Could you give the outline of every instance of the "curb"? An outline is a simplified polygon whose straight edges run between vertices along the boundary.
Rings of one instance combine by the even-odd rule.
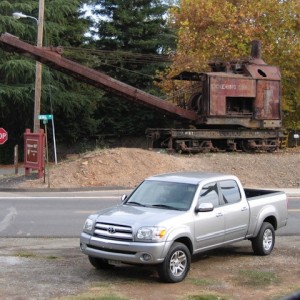
[[[117,187],[119,186],[113,187],[88,187],[68,188],[0,188],[0,192],[87,192],[98,191],[123,190],[131,190],[134,188],[126,187]]]
[[[104,187],[94,186],[96,187],[89,187],[67,188],[0,188],[0,192],[17,192],[15,193],[22,192],[83,192],[104,191],[108,191],[115,190],[113,191],[120,190],[118,191],[127,190],[131,190],[135,189],[131,187],[111,186],[107,187],[108,186]],[[300,197],[300,189],[294,189],[268,188],[268,190],[282,191],[286,193],[288,197]]]

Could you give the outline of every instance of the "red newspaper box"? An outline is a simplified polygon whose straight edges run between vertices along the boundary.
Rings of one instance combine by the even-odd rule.
[[[38,175],[40,179],[43,176],[45,163],[44,162],[45,137],[44,130],[40,129],[41,130],[37,133],[33,133],[29,130],[31,129],[26,129],[26,131],[24,134],[24,161],[25,175],[29,175],[30,171],[30,169],[34,169],[38,170]]]

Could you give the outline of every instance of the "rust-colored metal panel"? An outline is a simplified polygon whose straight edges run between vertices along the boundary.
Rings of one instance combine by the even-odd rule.
[[[41,62],[53,68],[69,75],[77,79],[100,88],[107,91],[143,105],[148,106],[172,117],[175,118],[185,119],[191,121],[196,121],[198,117],[196,112],[187,110],[174,105],[170,103],[117,80],[114,79],[103,73],[94,70],[64,58],[59,53],[28,44],[9,34],[6,33],[1,35],[0,40],[0,45],[2,49],[11,52],[16,52]]]
[[[241,75],[234,75],[230,77],[226,73],[222,77],[220,73],[215,74],[210,77],[210,116],[222,116],[226,115],[226,97],[237,97],[254,98],[256,95],[256,81],[250,78],[246,78],[245,76]]]
[[[275,66],[262,65],[258,65],[253,64],[249,65],[245,65],[246,72],[247,70],[249,74],[253,79],[268,80],[281,80],[281,74],[279,68]]]
[[[280,82],[276,81],[258,80],[257,83],[257,95],[256,100],[254,104],[255,108],[255,119],[268,120],[281,119],[280,95]]]

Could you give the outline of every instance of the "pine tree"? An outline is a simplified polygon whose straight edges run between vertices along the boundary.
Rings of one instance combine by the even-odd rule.
[[[160,1],[131,0],[127,1],[121,0],[104,0],[96,2],[100,8],[94,11],[95,15],[99,17],[99,22],[94,26],[97,28],[99,40],[95,43],[98,49],[113,51],[116,59],[112,67],[104,65],[100,66],[127,83],[133,83],[143,88],[147,87],[146,80],[152,84],[151,76],[154,76],[158,68],[166,67],[161,63],[157,63],[153,55],[163,54],[167,53],[174,44],[174,36],[167,25],[165,15],[168,7]],[[126,51],[133,55],[136,59],[134,62],[126,63],[126,58],[118,57],[118,52]],[[142,78],[140,74],[134,75],[133,70],[149,76]],[[141,54],[140,59],[137,54]],[[132,72],[126,71],[126,68]]]
[[[99,0],[94,2],[94,6],[93,13],[95,22],[91,33],[95,40],[95,47],[99,50],[105,51],[105,56],[99,57],[95,64],[95,68],[106,73],[114,78],[138,88],[156,95],[161,95],[160,91],[153,83],[157,72],[165,68],[166,66],[164,54],[168,54],[171,49],[174,49],[175,41],[174,34],[167,25],[166,14],[168,7],[163,1],[135,0]],[[146,127],[150,126],[155,127],[162,126],[165,121],[164,116],[158,114],[152,110],[141,107],[130,102],[125,102],[117,97],[106,95],[98,106],[98,117],[101,118],[102,130],[106,132],[134,134],[138,133],[143,134]]]
[[[19,144],[21,149],[23,134],[26,128],[32,128],[33,122],[35,67],[35,61],[23,57],[16,54],[4,52],[0,47],[0,127],[4,127],[9,133],[9,141],[0,147],[0,163],[13,161],[13,148],[15,144]],[[96,129],[97,121],[92,118],[95,97],[88,97],[88,93],[83,91],[83,84],[77,82],[69,77],[44,66],[43,71],[41,106],[41,113],[50,113],[51,103],[54,112],[56,123],[57,140],[72,143],[84,134],[93,133]],[[44,32],[43,46],[56,45],[79,47],[83,45],[85,41],[84,34],[90,26],[89,22],[80,17],[83,2],[79,0],[45,0]],[[14,11],[38,18],[38,1],[25,0],[17,1],[0,1],[0,33],[8,32],[35,46],[37,37],[37,23],[32,19],[27,18],[16,20],[11,16]],[[81,126],[78,121],[84,120],[85,124]]]

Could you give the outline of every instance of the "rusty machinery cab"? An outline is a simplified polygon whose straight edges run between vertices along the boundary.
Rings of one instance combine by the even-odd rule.
[[[191,88],[185,102],[177,100],[178,104],[192,110],[196,111],[198,115],[197,125],[201,127],[218,128],[236,128],[259,129],[276,129],[281,128],[281,107],[280,103],[281,93],[281,74],[277,67],[267,65],[261,58],[261,47],[259,41],[253,41],[252,45],[251,58],[243,60],[226,63],[210,63],[212,71],[207,73],[183,72],[172,78],[175,80],[187,80],[191,82]]]

